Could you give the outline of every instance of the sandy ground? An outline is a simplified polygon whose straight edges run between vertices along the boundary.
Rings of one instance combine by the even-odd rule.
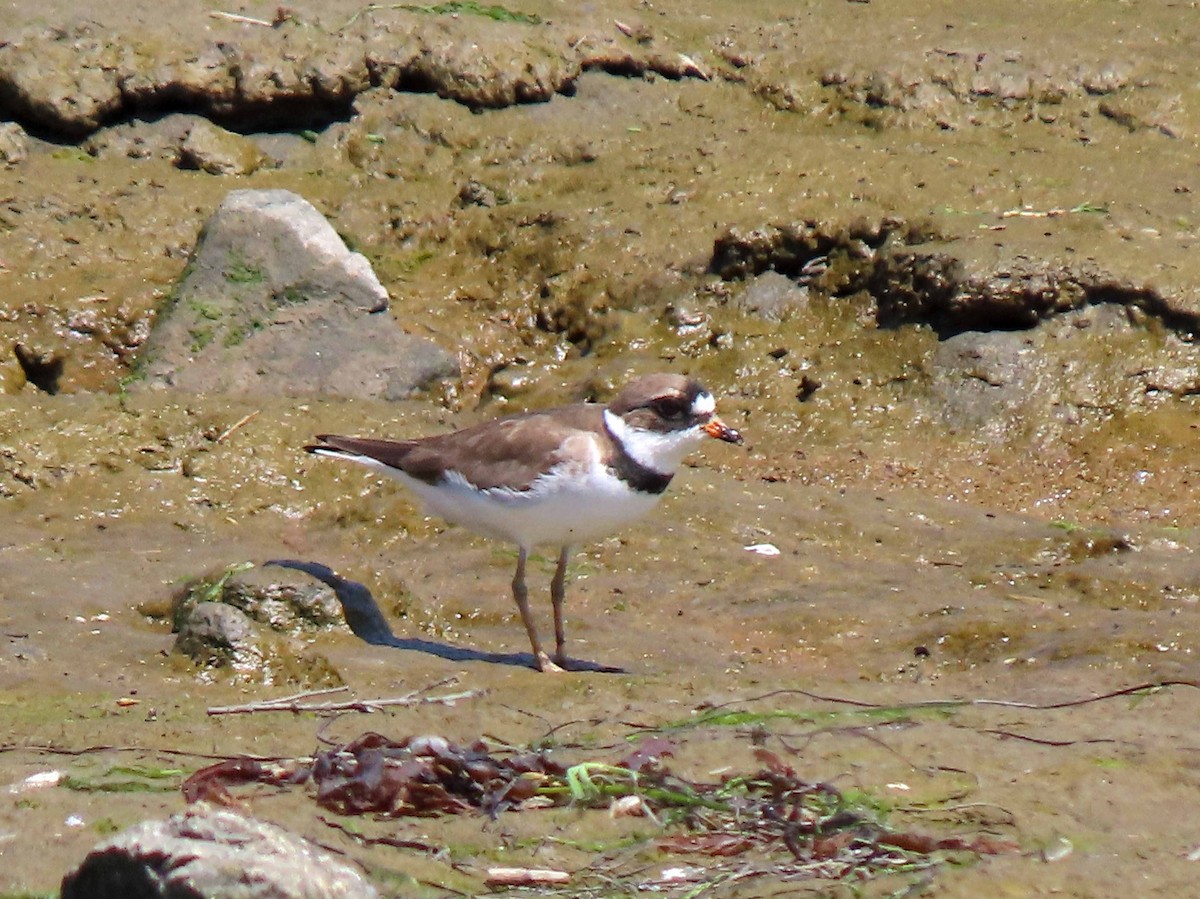
[[[1197,27],[1166,3],[1021,13],[980,5],[788,4],[589,7],[576,13],[545,2],[520,9],[582,30],[621,23],[723,75],[706,80],[585,73],[571,96],[478,113],[429,93],[369,91],[350,118],[315,136],[255,136],[282,164],[240,177],[176,169],[168,146],[175,120],[116,122],[92,136],[96,154],[37,140],[24,163],[0,170],[5,339],[67,354],[64,392],[52,396],[18,384],[20,367],[6,356],[0,420],[4,528],[0,561],[0,896],[54,895],[61,877],[105,834],[183,808],[178,782],[210,761],[243,753],[289,758],[369,730],[549,746],[567,760],[617,758],[630,735],[664,728],[677,744],[676,768],[697,780],[753,765],[752,748],[764,744],[808,777],[886,799],[899,826],[939,834],[986,834],[1017,842],[1021,852],[891,875],[863,888],[881,895],[1188,895],[1195,861],[1197,581],[1194,434],[1196,359],[1189,331],[1197,160],[1189,49]],[[436,684],[484,693],[457,705],[337,717],[206,714],[210,707],[297,692],[298,684],[211,681],[172,653],[169,628],[150,615],[182,580],[235,563],[283,557],[317,560],[369,585],[400,634],[479,651],[522,652],[526,643],[507,592],[513,553],[426,519],[394,489],[298,452],[315,432],[431,433],[661,366],[704,376],[748,446],[707,448],[650,521],[582,552],[569,573],[571,654],[625,671],[547,677],[517,666],[364,645],[344,631],[310,637],[358,698],[393,696]],[[459,350],[465,377],[454,389],[396,404],[317,399],[182,397],[119,392],[129,360],[69,321],[90,307],[136,334],[182,270],[199,227],[229,188],[285,187],[305,194],[371,257],[405,326]],[[978,429],[952,417],[934,387],[940,336],[927,322],[877,328],[869,298],[815,299],[803,313],[768,322],[724,302],[741,288],[702,274],[716,237],[730,227],[891,215],[933,221],[962,265],[992,271],[1021,262],[1113,271],[1114,297],[1141,286],[1170,298],[1176,319],[1119,299],[1128,331],[1081,320],[1039,335],[1029,395]],[[719,862],[655,854],[648,823],[577,810],[353,825],[446,847],[443,856],[361,844],[328,826],[303,791],[247,791],[247,807],[345,853],[389,893],[480,894],[488,864],[538,865],[576,872],[568,894],[630,891],[666,866]],[[100,32],[246,41],[256,28],[208,15],[217,10],[271,19],[274,5],[5,3],[4,32],[89,19]],[[968,59],[963,77],[1061,79],[1063,97],[1032,103],[1024,88],[977,86],[968,103],[887,101],[896,84],[932,84]],[[711,887],[715,894],[852,893],[852,885],[763,880]],[[293,6],[299,20],[330,31],[361,10],[352,3]],[[820,94],[879,70],[879,91],[858,104]],[[459,207],[457,190],[476,179],[509,200],[490,209]],[[101,790],[129,769],[174,772],[134,793]],[[484,41],[497,25],[463,15],[443,27]],[[554,317],[601,325],[586,353]],[[690,304],[707,316],[699,334],[672,325],[672,310]],[[19,789],[26,777],[52,769],[71,777],[57,788]],[[531,591],[543,597],[553,561],[531,565]],[[727,703],[744,716],[697,724],[707,708]],[[1138,685],[1181,682],[1134,696],[1085,700]],[[848,702],[899,708],[881,722]],[[154,150],[139,158],[122,152],[132,134]],[[745,549],[765,542],[782,551],[770,558]],[[821,386],[799,403],[804,377]],[[938,711],[909,705],[959,699]]]

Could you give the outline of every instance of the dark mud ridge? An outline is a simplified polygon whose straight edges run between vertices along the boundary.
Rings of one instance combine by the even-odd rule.
[[[936,48],[879,67],[869,61],[829,63],[830,48],[815,49],[803,22],[761,28],[732,38],[718,22],[676,50],[645,27],[633,28],[609,21],[572,24],[514,12],[498,21],[479,15],[432,15],[437,9],[415,7],[367,8],[328,30],[282,7],[268,27],[230,30],[231,39],[214,39],[187,31],[116,35],[90,23],[61,28],[29,30],[0,45],[0,115],[55,137],[78,140],[115,121],[176,111],[201,113],[235,130],[254,131],[316,127],[349,117],[355,97],[371,88],[434,93],[478,110],[548,100],[556,94],[571,95],[582,72],[596,69],[629,77],[720,78],[743,86],[778,110],[845,120],[869,127],[930,127],[951,131],[998,120],[1034,120],[1072,136],[1086,133],[1091,119],[1106,118],[1131,131],[1148,130],[1176,138],[1185,128],[1178,105],[1133,64],[1101,56],[1088,62],[977,50]]]
[[[174,111],[201,113],[235,130],[256,131],[317,127],[349,117],[358,94],[375,87],[436,94],[478,110],[548,100],[557,93],[572,94],[577,77],[590,68],[633,77],[654,73],[673,79],[704,74],[688,56],[642,46],[620,47],[613,39],[573,35],[555,28],[539,28],[488,21],[486,31],[454,33],[442,18],[407,14],[401,26],[366,29],[361,23],[331,34],[287,20],[240,41],[188,41],[188,35],[175,35],[163,45],[141,38],[117,40],[91,25],[28,32],[0,47],[0,113],[57,138],[80,139],[113,122]]]
[[[1092,305],[1113,304],[1159,319],[1168,329],[1189,337],[1200,331],[1200,317],[1175,298],[1152,287],[1122,279],[1089,264],[1072,267],[1019,260],[999,271],[971,272],[930,227],[890,217],[874,223],[861,220],[847,225],[805,221],[750,230],[730,229],[715,241],[709,270],[726,280],[743,279],[772,269],[834,297],[865,291],[876,301],[878,323],[884,327],[910,323],[928,323],[944,338],[969,330],[1013,330],[1034,327],[1044,319]]]

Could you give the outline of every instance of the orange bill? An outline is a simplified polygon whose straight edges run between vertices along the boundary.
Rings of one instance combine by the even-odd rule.
[[[743,444],[743,437],[738,431],[730,427],[718,418],[714,416],[704,425],[703,429],[708,436],[727,442],[737,444]]]

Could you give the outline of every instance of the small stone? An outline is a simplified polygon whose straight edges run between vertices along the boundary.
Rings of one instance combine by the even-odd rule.
[[[230,605],[218,602],[202,602],[195,606],[188,615],[180,628],[173,651],[189,656],[199,666],[217,668],[229,666],[243,672],[253,670],[261,666],[264,655],[254,623],[244,612]]]
[[[245,175],[250,174],[262,167],[266,159],[253,140],[233,133],[219,127],[206,120],[199,120],[190,130],[180,146],[177,161],[178,167],[186,169],[198,169],[213,175]]]
[[[14,122],[0,123],[0,163],[9,166],[14,166],[24,161],[28,154],[28,136],[21,126]]]
[[[809,300],[808,290],[786,276],[774,271],[766,271],[751,279],[736,300],[738,308],[745,314],[752,315],[770,322],[781,322],[791,311],[804,308]]]
[[[497,204],[497,197],[494,191],[480,182],[472,180],[462,186],[458,193],[458,199],[460,206],[465,207],[474,205],[486,208],[494,208]]]

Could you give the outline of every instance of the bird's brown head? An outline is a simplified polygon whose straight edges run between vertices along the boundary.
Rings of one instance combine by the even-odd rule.
[[[715,401],[711,393],[697,380],[678,374],[663,373],[642,376],[631,380],[608,406],[608,411],[623,420],[626,425],[638,431],[664,435],[679,434],[691,434],[708,437],[740,445],[744,440],[738,431],[724,423],[715,413]]]

